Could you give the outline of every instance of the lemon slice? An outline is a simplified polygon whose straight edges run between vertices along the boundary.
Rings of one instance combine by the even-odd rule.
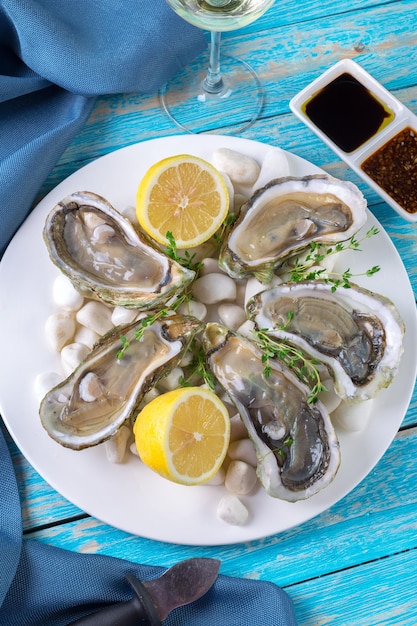
[[[179,249],[194,247],[206,241],[218,230],[228,213],[229,199],[226,183],[218,170],[208,162],[195,156],[182,154],[164,159],[154,164],[147,172],[138,186],[136,204],[136,213],[140,225],[147,234],[161,244],[168,245],[167,233],[171,232]]]
[[[144,407],[137,417],[133,430],[138,454],[145,464],[160,475],[174,482],[186,485],[195,485],[207,482],[220,468],[226,455],[230,438],[230,419],[227,409],[220,399],[210,390],[200,387],[186,387],[170,391],[157,397]]]

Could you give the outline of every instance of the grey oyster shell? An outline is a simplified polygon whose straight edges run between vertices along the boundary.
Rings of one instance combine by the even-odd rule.
[[[114,328],[101,338],[87,357],[68,378],[48,392],[41,403],[39,412],[42,424],[52,438],[65,447],[78,450],[96,445],[113,436],[124,422],[135,416],[144,395],[180,361],[194,335],[203,328],[201,322],[191,317],[174,315],[155,321],[152,325],[144,327],[141,320]],[[138,330],[142,335],[138,341],[134,335]],[[127,341],[128,347],[121,356],[119,355]]]
[[[132,308],[150,309],[164,303],[191,282],[195,275],[193,271],[183,267],[149,244],[143,235],[125,218],[103,198],[91,192],[76,192],[65,198],[52,209],[46,220],[43,235],[52,262],[70,279],[77,290],[85,296],[111,304]]]
[[[261,351],[253,342],[216,323],[210,323],[206,327],[203,337],[203,345],[211,370],[236,407],[255,446],[257,457],[257,473],[260,481],[268,494],[274,497],[292,502],[308,498],[327,486],[334,478],[340,463],[340,452],[338,440],[326,410],[320,401],[310,405],[307,401],[310,391],[280,360],[270,360],[271,374],[265,378]]]
[[[285,340],[300,347],[303,352],[324,363],[333,377],[336,394],[349,401],[366,400],[375,397],[379,390],[389,385],[397,372],[403,350],[404,325],[396,306],[387,298],[351,283],[351,288],[338,287],[334,292],[332,285],[319,280],[284,283],[255,295],[247,304],[247,313],[257,326],[272,336]]]
[[[366,201],[359,189],[352,183],[340,180],[327,175],[311,175],[300,178],[288,177],[274,179],[257,191],[241,208],[238,218],[232,227],[220,251],[219,264],[231,277],[239,278],[253,273],[262,283],[269,283],[275,270],[281,266],[287,258],[295,256],[310,246],[311,242],[324,245],[331,245],[350,239],[366,222]]]

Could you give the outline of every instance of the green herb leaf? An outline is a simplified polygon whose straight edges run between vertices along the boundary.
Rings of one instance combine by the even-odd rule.
[[[194,339],[193,340],[189,348],[193,353],[193,357],[186,369],[188,375],[181,377],[180,384],[183,386],[189,386],[193,383],[191,381],[193,377],[198,376],[205,382],[212,391],[214,391],[216,384],[215,378],[207,364],[205,352],[200,344]]]
[[[317,368],[319,361],[308,357],[299,349],[287,343],[283,340],[276,340],[270,337],[267,333],[267,329],[261,329],[252,331],[256,342],[262,353],[261,359],[264,364],[263,374],[266,379],[270,377],[272,370],[271,359],[279,359],[285,363],[297,376],[301,380],[308,385],[311,390],[307,400],[308,404],[316,402],[320,392],[327,390],[321,381],[319,372]],[[287,325],[292,318],[292,315],[288,315]]]
[[[166,255],[178,263],[182,266],[195,272],[197,275],[200,269],[201,269],[202,263],[196,260],[196,253],[191,254],[186,250],[183,257],[178,254],[178,250],[175,238],[171,231],[167,231],[166,236],[168,243],[165,250]]]
[[[139,328],[135,331],[134,336],[137,341],[141,340],[146,329],[154,324],[158,319],[166,317],[170,314],[168,308],[162,308],[154,312],[147,315],[138,322]],[[192,297],[187,293],[182,293],[177,297],[175,301],[170,303],[170,310],[175,312],[182,303]],[[120,335],[120,339],[122,343],[122,347],[118,352],[116,356],[119,361],[124,355],[130,344],[130,343],[124,335]]]
[[[378,234],[379,230],[375,227],[371,227],[362,239],[358,240],[353,236],[346,242],[339,242],[333,247],[325,248],[314,242],[311,241],[309,251],[302,262],[298,257],[290,272],[290,281],[297,282],[308,280],[315,280],[320,279],[331,285],[333,293],[339,287],[350,288],[350,282],[352,278],[364,275],[371,276],[379,271],[380,267],[376,265],[362,273],[354,274],[348,269],[341,273],[332,272],[328,273],[325,268],[315,269],[311,270],[312,266],[318,264],[323,261],[325,257],[338,253],[345,250],[361,251],[360,245],[363,241]]]

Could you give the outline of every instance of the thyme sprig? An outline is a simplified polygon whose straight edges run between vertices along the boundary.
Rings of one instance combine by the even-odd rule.
[[[214,252],[219,249],[223,242],[226,231],[236,220],[237,216],[234,212],[229,212],[218,231],[213,235],[211,239],[214,245]]]
[[[273,448],[272,447],[271,452],[278,455],[284,462],[285,459],[288,455],[288,450],[292,445],[294,443],[294,439],[289,435],[288,435],[281,444],[282,445],[278,448]],[[287,449],[287,453],[286,451],[285,449]]]
[[[193,357],[190,363],[187,367],[187,374],[179,379],[180,386],[191,386],[193,378],[197,376],[203,380],[211,390],[215,389],[215,378],[207,366],[205,354],[202,348],[194,338],[189,348],[193,353]],[[165,254],[170,258],[179,263],[183,267],[192,270],[198,275],[203,265],[202,262],[197,260],[197,254],[184,249],[183,256],[179,255],[177,243],[173,234],[171,231],[167,231],[166,236],[168,243],[165,250]],[[234,221],[236,217],[234,213],[229,213],[218,231],[211,237],[210,241],[213,245],[213,249],[209,254],[216,252],[222,243],[226,230]],[[135,334],[135,338],[139,340],[142,336],[145,329],[161,317],[167,316],[168,312],[165,307],[155,313],[143,318],[140,329]],[[169,309],[176,311],[181,304],[192,299],[192,295],[189,291],[185,291]],[[122,358],[129,346],[129,343],[125,337],[121,335],[122,347],[118,353],[117,358]]]
[[[134,335],[135,339],[139,341],[141,339],[146,328],[150,326],[159,319],[168,315],[168,310],[164,308],[159,310],[156,312],[148,315],[140,320],[140,327],[135,331]],[[116,356],[118,360],[122,359],[124,355],[130,346],[130,342],[125,335],[120,335],[120,339],[122,343],[122,348],[118,351]]]
[[[195,272],[198,273],[202,266],[201,262],[196,260],[196,253],[191,254],[188,250],[184,250],[184,256],[179,256],[178,251],[177,244],[173,234],[171,231],[167,231],[166,236],[168,243],[165,251],[166,255],[177,262],[182,266]]]
[[[135,333],[135,339],[139,341],[142,337],[145,329],[150,326],[159,319],[168,316],[170,311],[176,311],[182,303],[186,302],[192,299],[191,293],[187,290],[169,302],[167,306],[163,307],[155,312],[150,313],[140,320],[140,327]],[[196,260],[196,253],[191,254],[185,249],[184,256],[180,256],[175,238],[171,231],[167,231],[166,236],[168,243],[165,252],[167,256],[177,262],[182,266],[193,271],[198,275],[199,271],[202,267],[202,263]],[[116,357],[119,361],[129,348],[130,343],[124,335],[120,335],[120,339],[122,343],[122,347],[117,353]]]
[[[207,366],[207,363],[205,353],[201,345],[197,345],[197,341],[193,338],[190,348],[193,354],[192,360],[187,367],[187,372],[186,376],[180,377],[179,382],[182,387],[193,386],[193,379],[197,376],[203,380],[213,392],[216,386],[216,381],[214,376]]]
[[[182,257],[178,252],[177,243],[173,234],[172,231],[167,231],[166,236],[168,243],[165,250],[166,255],[174,260],[184,267],[193,270],[198,275],[203,263],[197,260],[197,253],[191,253],[185,249]],[[212,246],[207,252],[206,256],[210,256],[216,253],[219,249],[223,242],[226,230],[234,223],[236,216],[233,212],[228,213],[228,214],[217,232],[212,235],[208,242]]]
[[[138,329],[135,331],[134,336],[135,340],[139,341],[143,336],[145,330],[161,318],[167,317],[172,311],[176,311],[182,303],[186,302],[191,297],[189,293],[184,293],[177,297],[175,301],[170,304],[169,308],[165,307],[148,314],[137,322],[140,324]],[[121,360],[130,346],[130,342],[125,335],[121,334],[119,337],[122,344],[121,348],[116,355],[117,360]]]
[[[308,358],[302,351],[286,342],[273,339],[267,334],[267,329],[259,329],[253,331],[255,339],[262,353],[261,359],[264,366],[263,374],[266,379],[271,375],[272,371],[271,359],[278,359],[284,362],[310,389],[310,393],[307,400],[309,404],[316,402],[320,392],[328,390],[321,380],[319,371],[316,366],[321,362],[313,358]]]
[[[315,242],[311,242],[309,251],[301,262],[297,257],[294,266],[290,268],[290,281],[297,282],[304,280],[320,279],[332,285],[333,292],[339,287],[351,288],[350,279],[360,275],[372,276],[381,269],[377,264],[360,274],[353,274],[349,268],[342,273],[328,272],[326,268],[310,269],[315,265],[322,263],[328,257],[345,250],[359,251],[363,241],[379,233],[378,228],[373,225],[359,241],[354,235],[347,242],[339,242],[335,246],[326,248]],[[282,340],[272,339],[267,333],[267,329],[254,330],[255,341],[262,351],[262,361],[264,365],[264,375],[267,379],[272,373],[271,359],[281,359],[311,390],[307,400],[309,404],[316,402],[320,391],[328,391],[321,381],[319,371],[316,366],[320,365],[320,361],[306,356],[302,351]],[[213,391],[215,387],[215,378],[207,366],[203,349],[193,340],[190,348],[193,352],[193,357],[187,369],[187,374],[178,381],[183,386],[190,386],[194,377],[199,376]],[[182,266],[195,272],[198,277],[203,262],[197,260],[197,254],[184,250],[184,256],[179,255],[176,241],[173,232],[169,231],[165,234],[168,241],[165,253]],[[135,333],[135,339],[140,341],[145,330],[159,319],[169,315],[169,310],[176,311],[182,303],[192,299],[192,294],[187,291],[182,294],[167,308],[163,308],[142,318],[139,329]],[[221,246],[226,229],[236,220],[235,214],[229,213],[222,226],[212,237],[210,241],[214,244],[213,253]],[[117,355],[117,359],[121,359],[131,344],[125,335],[120,335],[122,346]],[[291,311],[287,320],[287,325],[293,316]]]
[[[332,291],[334,291],[339,287],[350,288],[350,282],[352,278],[365,275],[369,277],[380,271],[380,266],[375,265],[364,272],[355,274],[349,268],[343,272],[328,272],[325,267],[318,269],[311,269],[314,265],[322,263],[326,258],[330,256],[345,250],[360,251],[362,242],[379,233],[378,227],[372,226],[360,240],[353,236],[346,242],[339,242],[335,246],[326,248],[315,242],[311,242],[309,251],[302,261],[297,258],[294,265],[290,270],[290,276],[289,280],[293,282],[299,282],[305,280],[313,280],[320,279],[329,284],[332,284]]]

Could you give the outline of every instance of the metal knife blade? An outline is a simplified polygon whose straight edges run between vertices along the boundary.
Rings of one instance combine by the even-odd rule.
[[[168,569],[158,579],[146,581],[138,581],[135,577],[130,575],[126,576],[136,595],[131,600],[111,605],[99,611],[72,622],[70,626],[161,626],[161,623],[173,609],[195,601],[206,593],[214,583],[217,577],[221,561],[209,558],[192,558],[176,564]]]

